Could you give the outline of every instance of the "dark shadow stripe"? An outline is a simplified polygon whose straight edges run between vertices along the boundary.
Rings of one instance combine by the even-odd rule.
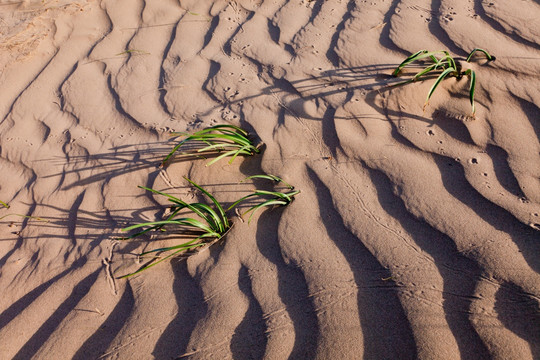
[[[240,289],[249,301],[249,305],[242,320],[235,330],[231,339],[230,347],[233,359],[263,359],[267,344],[266,329],[267,331],[262,309],[255,297],[253,293],[251,279],[247,268],[243,265],[239,272],[238,284]]]
[[[417,219],[408,211],[402,199],[394,194],[392,182],[385,174],[379,171],[368,169],[371,180],[376,189],[379,202],[388,215],[396,219],[419,247],[431,256],[443,280],[443,286],[442,293],[445,318],[458,346],[462,359],[469,359],[486,360],[491,358],[489,351],[469,319],[471,304],[475,299],[475,291],[482,272],[478,265],[473,261],[460,254],[455,243],[451,238]]]
[[[186,259],[171,262],[172,269],[174,273],[174,281],[172,287],[178,308],[176,316],[172,320],[156,343],[152,355],[157,359],[168,359],[173,355],[188,353],[193,350],[187,348],[189,343],[190,337],[195,328],[198,321],[205,318],[208,310],[208,305],[204,298],[204,295],[198,281],[192,278],[188,271]]]
[[[383,282],[382,278],[389,278],[391,274],[366,247],[360,239],[350,232],[334,205],[330,191],[313,170],[308,167],[308,176],[312,180],[317,192],[318,207],[320,212],[320,217],[328,234],[349,264],[358,288],[357,302],[364,341],[364,352],[363,357],[367,359],[417,359],[417,351],[413,333],[398,296],[397,285],[390,279]]]
[[[127,321],[132,312],[134,304],[134,298],[133,291],[129,282],[126,282],[126,286],[122,295],[115,307],[104,322],[84,343],[74,355],[73,360],[77,360],[98,359],[100,355],[101,355],[107,351],[110,345]]]
[[[102,269],[100,268],[85,278],[74,287],[72,293],[41,326],[12,359],[17,360],[26,360],[33,357],[54,332],[61,323],[76,306],[80,301],[88,292],[97,279]]]
[[[73,270],[68,269],[55,276],[51,279],[41,284],[26,294],[14,303],[4,311],[0,315],[0,328],[4,328],[8,324],[17,316],[20,314],[29,306],[41,295],[54,283],[58,281],[62,278],[67,274]],[[78,268],[84,266],[84,261],[79,260],[75,262],[72,266],[72,268]]]
[[[536,296],[523,291],[520,287],[511,283],[503,283],[495,295],[495,304],[494,308],[497,314],[499,320],[503,323],[505,327],[513,332],[521,338],[528,342],[531,349],[533,359],[540,359],[540,299]]]

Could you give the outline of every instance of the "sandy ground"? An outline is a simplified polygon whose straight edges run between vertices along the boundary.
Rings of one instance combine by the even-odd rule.
[[[0,359],[462,359],[540,359],[540,25],[539,0],[504,1],[458,0],[250,0],[239,1],[119,0],[0,0],[0,199],[11,207],[0,209]],[[302,192],[289,207],[257,212],[250,224],[231,214],[234,226],[224,240],[191,257],[164,263],[125,280],[118,277],[140,268],[135,253],[172,243],[155,236],[129,242],[117,240],[124,226],[163,218],[165,199],[136,187],[141,185],[167,191],[186,200],[202,198],[183,179],[184,175],[204,186],[226,205],[251,191],[255,185],[238,181],[257,173],[277,174]],[[168,168],[157,167],[175,143],[171,131],[195,131],[215,124],[234,124],[244,128],[265,147],[262,154],[206,167],[207,160],[177,158]],[[434,79],[393,87],[392,70],[413,51],[446,49],[461,60],[476,46],[486,49],[498,58],[488,63],[480,54],[468,65],[477,72],[476,119],[471,119],[467,79],[444,79],[423,112],[424,99]]]

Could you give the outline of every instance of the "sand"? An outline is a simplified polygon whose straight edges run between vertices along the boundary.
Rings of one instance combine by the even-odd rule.
[[[540,25],[539,1],[315,0],[189,0],[0,0],[0,200],[11,206],[0,211],[0,359],[540,359]],[[232,229],[223,240],[198,253],[163,263],[125,280],[119,277],[141,268],[136,253],[176,242],[154,235],[121,242],[122,227],[162,219],[167,200],[137,186],[151,187],[188,200],[203,199],[182,177],[190,177],[227,205],[265,182],[239,182],[247,176],[262,173],[278,175],[301,191],[290,206],[257,212],[250,223],[231,213]],[[498,57],[489,63],[480,53],[468,65],[477,73],[476,118],[471,118],[467,79],[447,78],[437,89],[424,112],[423,105],[434,78],[397,87],[391,71],[410,54],[422,49],[445,49],[462,61],[477,46]],[[171,132],[192,132],[217,124],[241,125],[264,148],[261,154],[206,166],[207,159],[178,157],[166,168],[158,165],[176,143]]]

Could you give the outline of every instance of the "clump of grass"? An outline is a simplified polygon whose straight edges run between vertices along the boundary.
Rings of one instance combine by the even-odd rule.
[[[173,149],[165,158],[162,163],[162,167],[165,167],[173,156],[184,144],[193,143],[202,147],[194,151],[188,153],[193,154],[207,155],[218,154],[218,156],[206,164],[209,166],[225,157],[231,157],[229,164],[233,162],[236,157],[240,155],[245,155],[250,156],[260,152],[259,147],[254,145],[252,141],[248,136],[248,132],[238,127],[231,125],[216,125],[197,132],[191,135],[183,133],[181,135],[188,136],[176,145]]]
[[[429,65],[417,73],[411,78],[395,85],[402,85],[416,81],[420,79],[424,76],[433,72],[439,74],[435,82],[429,91],[424,106],[424,111],[428,104],[430,99],[440,82],[447,77],[456,77],[458,80],[465,76],[469,77],[470,82],[469,91],[469,95],[472,111],[472,116],[475,117],[475,109],[474,98],[476,82],[476,73],[471,69],[462,70],[462,65],[451,56],[448,51],[443,50],[437,51],[420,50],[406,58],[394,71],[392,74],[396,78],[404,67],[416,61],[425,60]],[[496,59],[485,50],[477,48],[470,52],[465,61],[469,63],[476,52],[480,52],[484,54],[489,62]]]
[[[227,210],[229,210],[236,206],[240,203],[249,199],[256,197],[262,198],[262,201],[252,206],[241,215],[246,215],[247,213],[251,213],[248,222],[249,224],[255,212],[263,207],[278,206],[285,206],[290,204],[294,199],[296,195],[301,191],[295,190],[293,186],[287,183],[277,176],[264,174],[265,175],[256,175],[250,176],[243,180],[253,179],[257,178],[270,180],[285,185],[290,191],[286,192],[278,191],[254,190],[252,194],[247,195],[234,202]]]
[[[187,203],[169,194],[145,187],[139,187],[146,190],[166,197],[174,204],[171,210],[173,212],[164,220],[138,224],[124,228],[122,231],[128,231],[136,229],[145,228],[145,229],[126,238],[131,239],[153,230],[160,230],[164,231],[166,226],[173,226],[179,228],[185,232],[195,234],[195,238],[181,244],[167,247],[159,248],[144,252],[138,255],[141,257],[151,253],[160,253],[171,252],[166,256],[150,263],[144,266],[135,272],[122,276],[121,278],[132,276],[160,263],[182,252],[198,247],[206,245],[209,241],[218,240],[225,235],[231,226],[223,207],[209,192],[188,178],[184,178],[211,200],[213,207],[203,203]],[[199,218],[186,217],[178,214],[185,209],[187,209],[194,213]]]
[[[173,204],[171,212],[165,220],[143,223],[125,227],[122,231],[129,231],[143,228],[143,230],[123,239],[129,240],[151,231],[167,231],[166,228],[172,226],[185,234],[195,236],[190,240],[178,245],[154,249],[140,253],[140,257],[153,253],[169,253],[164,257],[157,257],[152,261],[134,272],[120,277],[125,278],[132,276],[186,251],[209,244],[223,238],[230,229],[232,225],[229,220],[226,212],[232,209],[242,202],[254,197],[262,198],[262,201],[250,207],[244,214],[251,212],[249,222],[255,211],[264,207],[273,206],[284,206],[290,204],[300,192],[277,176],[263,174],[248,177],[242,181],[255,178],[270,180],[285,185],[289,192],[256,190],[251,194],[245,196],[236,201],[226,210],[216,198],[203,188],[188,178],[184,178],[210,199],[213,206],[202,203],[188,203],[169,194],[149,188],[140,186],[144,190],[167,197]],[[195,214],[196,218],[183,216],[180,212],[186,209]]]

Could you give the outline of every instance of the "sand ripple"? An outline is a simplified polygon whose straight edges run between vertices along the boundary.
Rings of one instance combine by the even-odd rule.
[[[184,1],[168,0],[0,1],[0,85],[0,199],[12,205],[0,214],[23,214],[0,219],[0,289],[4,295],[0,301],[1,358],[30,359],[76,358],[305,359],[535,359],[540,357],[540,126],[539,117],[540,4],[527,0],[519,3],[453,0],[297,1]],[[161,216],[162,199],[143,192],[137,185],[166,189],[182,197],[195,196],[181,178],[188,175],[228,203],[250,189],[239,183],[245,176],[262,172],[277,174],[303,191],[289,208],[263,212],[249,225],[238,220],[225,241],[184,261],[173,261],[125,281],[116,278],[137,268],[134,254],[150,246],[144,242],[116,241],[122,226]],[[460,58],[476,47],[486,48],[498,57],[494,63],[477,58],[471,65],[477,73],[476,120],[468,117],[467,81],[444,80],[424,113],[422,108],[431,80],[390,89],[392,69],[410,53],[422,49],[447,49]],[[164,171],[156,167],[171,148],[169,133],[196,129],[219,123],[242,125],[266,145],[262,156],[204,167],[205,160],[177,161]]]

